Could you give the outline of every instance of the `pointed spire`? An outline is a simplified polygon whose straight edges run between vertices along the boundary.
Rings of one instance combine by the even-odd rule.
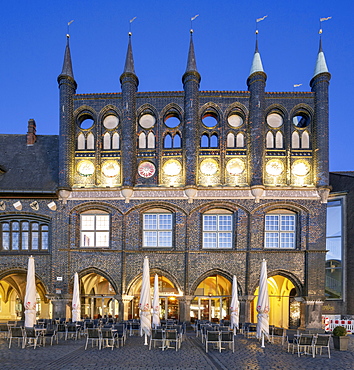
[[[313,77],[317,76],[318,74],[327,72],[328,74],[328,70],[326,62],[324,53],[322,47],[322,40],[320,37],[319,49]]]
[[[62,70],[61,75],[65,75],[70,77],[74,79],[72,64],[71,57],[69,42],[69,38],[70,38],[69,34],[67,34],[67,42],[64,56],[64,60]]]
[[[129,32],[129,36],[128,47],[127,51],[125,64],[123,73],[131,73],[135,74],[134,62],[132,49],[131,38],[132,34],[133,33]]]
[[[193,72],[198,72],[197,70],[195,54],[193,40],[193,31],[191,28],[190,33],[190,44],[189,48],[188,57],[187,63],[186,72],[195,71]]]
[[[260,54],[258,48],[258,39],[256,39],[256,42],[255,51],[251,68],[250,72],[250,76],[251,75],[256,72],[264,72]]]

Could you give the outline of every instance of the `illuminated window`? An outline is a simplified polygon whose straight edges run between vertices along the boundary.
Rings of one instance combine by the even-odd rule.
[[[145,213],[143,216],[143,247],[172,247],[172,239],[173,229],[172,231],[173,223],[173,218],[171,213]]]
[[[0,251],[46,251],[49,247],[49,227],[48,222],[38,220],[26,219],[7,219],[0,222]]]
[[[203,214],[203,248],[208,249],[217,249],[232,248],[232,214]]]
[[[89,211],[81,214],[81,219],[80,232],[81,230],[80,245],[82,247],[109,247],[110,218],[106,212],[100,211]]]
[[[270,248],[295,249],[295,225],[296,219],[295,214],[289,213],[284,214],[270,213],[265,216],[265,247]]]

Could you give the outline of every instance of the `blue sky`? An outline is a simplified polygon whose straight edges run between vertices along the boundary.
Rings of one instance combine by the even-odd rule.
[[[268,76],[266,91],[293,91],[293,84],[303,84],[296,91],[310,91],[309,83],[313,75],[319,40],[319,18],[332,16],[330,20],[322,23],[323,32],[322,37],[327,64],[332,76],[330,87],[330,171],[345,171],[354,170],[354,152],[353,148],[354,124],[351,115],[353,98],[351,92],[354,86],[353,68],[354,54],[353,42],[354,36],[354,2],[347,0],[337,2],[328,0],[268,1],[219,1],[203,0],[147,1],[91,0],[31,1],[19,0],[2,4],[2,31],[0,35],[1,57],[0,134],[25,134],[27,130],[27,120],[33,118],[37,121],[37,134],[58,134],[58,89],[56,80],[61,71],[68,22],[74,20],[70,27],[70,41],[75,79],[78,84],[77,93],[120,92],[119,78],[124,65],[130,19],[137,17],[132,24],[135,67],[140,83],[139,91],[182,91],[181,78],[185,70],[189,39],[190,17],[200,14],[193,23],[195,48],[198,69],[202,77],[201,90],[247,90],[246,81],[250,70],[255,44],[255,19],[268,15],[264,21],[258,23],[259,33],[259,47],[265,71]]]

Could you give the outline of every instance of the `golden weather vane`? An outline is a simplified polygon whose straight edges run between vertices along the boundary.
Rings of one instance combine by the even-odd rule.
[[[257,23],[259,23],[259,22],[264,20],[264,19],[268,17],[268,15],[266,15],[260,18],[257,18],[256,21],[256,30],[255,32],[257,36],[258,34],[258,30]]]
[[[130,18],[129,25],[129,35],[133,34],[132,33],[131,30],[131,26],[132,22],[137,18],[136,16],[134,17],[131,19]]]
[[[67,25],[67,36],[69,39],[70,35],[69,30],[70,25],[75,21],[73,20],[72,20],[68,22]]]
[[[320,18],[320,25],[319,34],[322,34],[323,30],[322,32],[322,22],[325,21],[329,20],[333,17],[326,17],[324,18]]]
[[[190,19],[191,25],[190,33],[191,32],[192,34],[193,31],[192,22],[200,15],[198,14],[196,15]]]

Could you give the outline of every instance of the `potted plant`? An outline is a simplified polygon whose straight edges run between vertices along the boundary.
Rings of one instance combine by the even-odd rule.
[[[345,327],[341,326],[336,326],[333,331],[333,338],[334,348],[341,351],[344,351],[348,350],[348,346],[349,338],[347,335],[347,331]]]

